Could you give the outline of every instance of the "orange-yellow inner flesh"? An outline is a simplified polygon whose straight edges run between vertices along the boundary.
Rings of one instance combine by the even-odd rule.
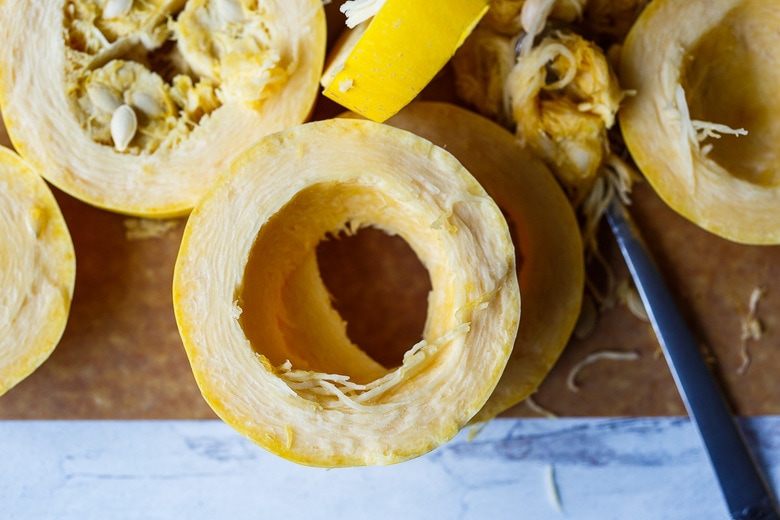
[[[774,51],[780,46],[780,13],[771,3],[754,0],[743,2],[728,13],[720,23],[704,34],[691,51],[684,66],[681,79],[692,119],[726,125],[733,129],[743,128],[749,133],[743,136],[723,135],[718,139],[708,137],[702,141],[701,146],[713,145],[707,155],[732,175],[749,182],[763,186],[774,186],[780,184],[780,170],[777,166],[780,161],[780,126],[775,122],[780,111],[780,97],[776,94],[780,81],[780,54]]]

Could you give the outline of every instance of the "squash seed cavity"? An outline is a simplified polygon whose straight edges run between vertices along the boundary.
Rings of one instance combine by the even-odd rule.
[[[287,51],[279,31],[273,26],[274,14],[256,0],[68,0],[64,9],[66,56],[66,87],[75,113],[83,128],[95,142],[112,147],[121,153],[139,154],[174,148],[211,114],[227,103],[240,103],[258,111],[269,96],[282,87],[296,67],[297,59]],[[134,113],[134,126],[128,109]]]

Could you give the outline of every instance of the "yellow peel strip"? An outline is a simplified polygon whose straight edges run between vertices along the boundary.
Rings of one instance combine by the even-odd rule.
[[[443,67],[473,29],[488,9],[488,0],[440,0],[421,2],[417,0],[387,0],[353,47],[343,47],[338,53],[347,54],[332,59],[332,63],[343,63],[343,68],[332,74],[332,78],[325,88],[324,95],[348,109],[374,121],[383,122],[413,100]]]

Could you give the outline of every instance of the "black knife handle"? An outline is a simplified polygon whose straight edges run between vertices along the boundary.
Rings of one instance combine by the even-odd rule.
[[[716,382],[704,360],[697,343],[681,314],[665,282],[622,203],[615,198],[608,208],[607,217],[649,317],[685,406],[703,442],[732,517],[736,519],[764,520],[780,519],[776,504],[757,466]]]
[[[736,520],[774,520],[778,518],[778,514],[774,504],[773,504],[771,499],[768,497],[760,503],[749,507],[742,511],[732,514],[733,518]]]

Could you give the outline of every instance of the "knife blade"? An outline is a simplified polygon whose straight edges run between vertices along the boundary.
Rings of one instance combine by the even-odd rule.
[[[686,409],[702,441],[732,518],[741,520],[780,519],[777,503],[757,465],[724,397],[702,355],[697,342],[688,326],[630,215],[622,202],[614,197],[607,210],[606,217],[636,286]]]

